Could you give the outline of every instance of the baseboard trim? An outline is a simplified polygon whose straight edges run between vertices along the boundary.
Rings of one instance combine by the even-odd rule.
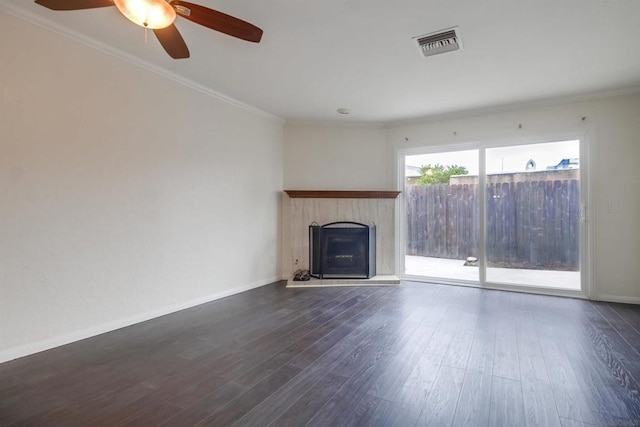
[[[139,314],[130,317],[109,322],[66,334],[49,338],[32,343],[0,351],[0,364],[5,362],[55,348],[61,346],[109,332],[193,307],[253,289],[279,281],[279,277],[275,276],[270,278],[244,285],[236,287],[214,294]]]
[[[620,303],[633,304],[640,304],[640,297],[630,297],[602,294],[597,295],[597,300],[600,301]]]

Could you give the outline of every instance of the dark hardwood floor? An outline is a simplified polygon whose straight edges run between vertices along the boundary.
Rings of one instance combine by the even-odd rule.
[[[601,425],[640,426],[640,307],[563,298],[407,282],[400,287],[286,289],[281,282],[127,328],[0,365],[0,425],[5,426],[230,426],[324,426],[357,425],[405,426],[568,426]]]

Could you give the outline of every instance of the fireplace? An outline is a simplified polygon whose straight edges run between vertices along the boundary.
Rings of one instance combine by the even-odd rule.
[[[368,279],[376,275],[376,225],[368,225],[355,222],[334,222],[320,226],[315,223],[309,226],[309,248],[310,272],[311,276],[321,279]]]

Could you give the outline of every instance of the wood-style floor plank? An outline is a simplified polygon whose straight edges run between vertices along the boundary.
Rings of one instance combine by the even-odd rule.
[[[459,396],[462,388],[465,370],[448,366],[443,364],[440,369],[434,382],[427,396],[426,401],[419,418],[417,425],[424,426],[437,426],[450,425],[455,416],[455,412]]]
[[[520,365],[516,324],[506,316],[499,324],[496,329],[496,335],[494,355],[493,375],[504,378],[519,381],[521,377],[520,372]]]
[[[399,425],[397,426],[405,425],[409,426],[416,425],[426,403],[427,397],[434,383],[441,366],[442,356],[432,354],[428,353],[424,353],[415,366],[394,400],[393,405],[390,407],[382,424],[390,426]]]
[[[312,386],[308,388],[306,392],[297,399],[293,398],[293,404],[278,416],[271,424],[277,426],[288,426],[305,425],[309,420],[315,416],[318,412],[335,393],[343,386],[347,379],[338,375],[328,373]]]
[[[453,422],[453,426],[463,426],[474,427],[489,426],[490,418],[490,411],[492,379],[492,374],[474,370],[467,370],[465,374]]]
[[[490,416],[489,425],[499,427],[525,426],[524,406],[521,382],[501,377],[494,376],[491,391]]]
[[[640,425],[640,306],[586,301],[575,299],[406,282],[401,287],[374,287],[289,289],[281,282],[0,365],[0,426],[184,426],[205,425],[263,426],[335,425],[398,426],[437,425],[470,426],[567,426]]]
[[[524,407],[524,414],[527,427],[560,427],[561,423],[557,411],[551,385],[548,381],[526,380],[522,380],[522,391]]]

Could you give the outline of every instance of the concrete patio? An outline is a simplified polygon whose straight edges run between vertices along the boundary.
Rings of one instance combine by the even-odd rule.
[[[487,268],[487,282],[494,283],[509,284],[544,287],[557,289],[580,290],[580,271],[565,271],[499,268]],[[464,266],[465,260],[459,260],[414,256],[406,255],[405,260],[405,275],[441,278],[479,282],[479,267]]]

